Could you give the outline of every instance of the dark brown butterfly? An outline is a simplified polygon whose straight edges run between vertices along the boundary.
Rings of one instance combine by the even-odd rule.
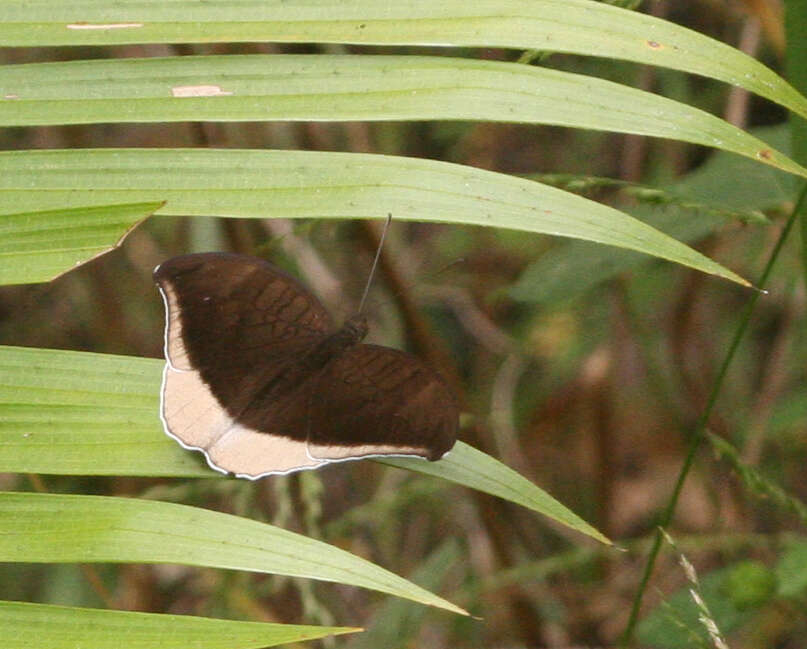
[[[251,479],[318,467],[329,462],[375,456],[416,456],[438,460],[454,445],[458,426],[458,408],[448,388],[437,374],[412,355],[386,347],[359,343],[367,333],[366,317],[356,314],[337,330],[321,303],[294,278],[258,258],[222,253],[202,253],[174,257],[156,268],[153,275],[166,304],[165,354],[167,359],[161,393],[161,416],[166,432],[186,448],[203,451],[212,468]]]

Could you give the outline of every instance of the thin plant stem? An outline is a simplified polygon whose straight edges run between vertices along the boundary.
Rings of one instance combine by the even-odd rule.
[[[706,425],[712,413],[729,368],[751,319],[752,312],[762,290],[754,292],[744,308],[737,328],[713,385],[706,405],[694,427],[689,447],[671,496],[661,516],[653,543],[637,593],[634,599],[629,620],[621,640],[622,647],[631,645],[637,623],[642,600],[654,568],[663,540],[662,528],[667,528],[670,524],[686,479],[691,469],[698,450],[705,437]],[[805,185],[791,214],[776,243],[757,285],[759,289],[763,288],[767,281],[784,244],[807,200],[807,185]]]

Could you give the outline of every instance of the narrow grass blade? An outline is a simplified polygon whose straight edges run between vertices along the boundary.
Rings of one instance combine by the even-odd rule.
[[[112,11],[109,0],[77,0],[67,3],[55,3],[50,0],[4,0],[0,5],[0,42],[7,46],[88,45],[164,42],[316,42],[536,49],[620,59],[692,72],[742,87],[807,116],[807,99],[764,65],[736,49],[694,31],[654,17],[591,0],[501,0],[403,0],[393,3],[370,0],[344,0],[267,2],[263,0],[170,0],[119,0]]]
[[[166,563],[234,569],[316,579],[366,588],[466,615],[463,609],[370,562],[324,542],[249,519],[190,506],[146,500],[100,496],[0,492],[0,518],[3,532],[0,536],[0,562],[61,563],[65,562],[146,563]]]
[[[93,149],[0,152],[0,211],[39,210],[124,202],[167,201],[157,214],[237,216],[267,218],[382,218],[391,212],[398,219],[474,224],[566,236],[627,248],[664,258],[747,285],[745,280],[683,244],[620,211],[563,191],[524,179],[443,162],[378,155],[292,151],[172,149]]]
[[[314,120],[478,120],[549,124],[639,134],[676,139],[730,151],[807,177],[807,171],[767,145],[715,116],[667,98],[597,78],[518,64],[444,57],[399,56],[251,55],[102,60],[0,66],[0,87],[17,98],[0,103],[0,125],[15,126],[117,122]]]
[[[0,347],[0,472],[21,472],[96,475],[146,475],[220,477],[201,460],[201,455],[184,450],[164,434],[158,418],[160,377],[163,363],[158,360],[54,350]],[[435,476],[500,497],[543,514],[605,543],[610,543],[604,536],[528,480],[495,459],[459,441],[447,458],[435,463],[418,460],[388,459],[384,463]]]
[[[159,418],[159,391],[163,362],[153,359],[27,348],[0,347],[0,472],[25,472],[82,475],[133,475],[189,477],[210,477],[217,474],[209,469],[198,454],[187,452],[164,435]]]
[[[494,495],[541,513],[579,532],[607,544],[612,543],[598,531],[533,483],[494,458],[462,442],[457,442],[452,451],[439,462],[431,463],[409,458],[391,458],[378,461],[388,465],[442,478]]]
[[[0,600],[0,632],[4,649],[109,649],[124,646],[128,649],[227,649],[257,649],[361,631],[357,628],[339,627],[325,627],[234,621],[179,615],[158,614],[70,607]]]
[[[50,281],[57,276],[118,246],[133,227],[163,206],[162,202],[78,208],[9,214],[0,218],[0,285]]]

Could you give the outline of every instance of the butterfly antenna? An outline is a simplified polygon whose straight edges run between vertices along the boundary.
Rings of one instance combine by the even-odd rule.
[[[379,261],[384,241],[392,219],[392,214],[388,213],[385,225],[382,231],[375,257],[360,303],[358,311],[360,313],[362,312],[369,290],[371,284]]]

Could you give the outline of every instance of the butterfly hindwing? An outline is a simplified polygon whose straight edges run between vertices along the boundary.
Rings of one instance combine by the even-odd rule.
[[[308,444],[309,455],[320,460],[334,460],[379,455],[415,455],[434,460],[439,459],[453,446],[457,432],[458,410],[451,393],[440,377],[415,356],[393,349],[375,345],[361,344],[348,349],[329,364],[320,377],[314,396]]]

